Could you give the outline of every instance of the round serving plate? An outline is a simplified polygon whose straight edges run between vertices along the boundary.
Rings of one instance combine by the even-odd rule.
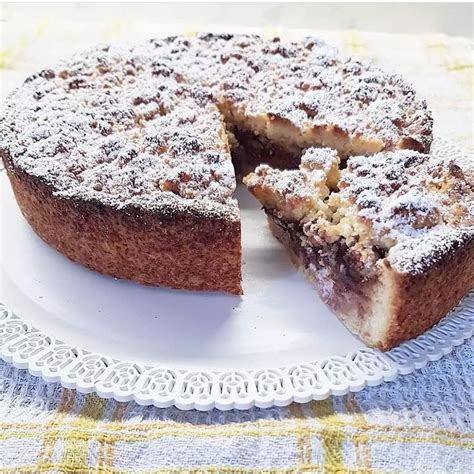
[[[31,230],[18,209],[5,174],[1,173],[1,209],[0,356],[17,367],[26,368],[34,375],[86,393],[95,392],[103,397],[165,407],[172,405],[182,409],[247,409],[253,406],[268,407],[325,398],[389,381],[423,366],[429,361],[438,359],[472,335],[474,327],[474,292],[467,296],[459,306],[438,325],[423,335],[387,353],[367,348],[361,341],[348,332],[320,300],[310,283],[293,267],[285,250],[271,235],[257,201],[242,187],[237,192],[242,215],[244,296],[240,297],[218,293],[202,293],[147,287],[98,274],[70,261],[47,245]]]

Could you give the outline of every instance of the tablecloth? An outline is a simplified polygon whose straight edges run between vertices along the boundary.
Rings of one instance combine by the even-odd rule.
[[[351,472],[356,473],[472,473],[474,464],[474,403],[472,389],[474,385],[474,338],[448,356],[411,375],[401,376],[395,381],[341,397],[281,408],[220,412],[180,411],[174,408],[162,409],[101,399],[94,394],[84,395],[31,377],[27,372],[0,362],[0,472],[89,472],[140,473],[159,472],[226,473],[321,473]]]
[[[410,375],[400,377],[395,381],[344,396],[283,408],[222,412],[183,412],[174,408],[162,409],[102,399],[93,394],[84,395],[55,384],[48,384],[0,361],[0,472],[207,472],[211,473],[292,472],[474,472],[474,399],[474,342],[472,338],[447,356]],[[469,151],[473,151],[473,40],[435,35],[412,36],[345,31],[333,32],[315,32],[340,47],[344,52],[369,57],[377,63],[405,75],[428,101],[435,118],[435,132],[456,142]],[[3,96],[29,73],[78,48],[100,42],[161,36],[180,30],[190,33],[193,28],[168,24],[159,26],[151,21],[128,21],[124,18],[100,19],[63,18],[16,15],[8,11],[1,21],[0,76]],[[260,33],[290,36],[305,33],[282,31],[281,27],[267,27]]]

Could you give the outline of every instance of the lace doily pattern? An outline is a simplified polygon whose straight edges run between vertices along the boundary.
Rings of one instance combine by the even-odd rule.
[[[417,338],[403,344],[387,353],[371,349],[364,349],[341,356],[332,356],[315,361],[287,367],[221,371],[173,370],[165,367],[153,367],[115,359],[72,346],[43,333],[25,322],[13,312],[0,303],[0,357],[18,368],[28,369],[32,375],[40,376],[48,382],[59,382],[64,386],[85,393],[95,392],[102,397],[125,401],[133,400],[142,405],[152,405],[165,408],[173,405],[184,410],[192,409],[205,410],[216,408],[223,410],[257,407],[284,406],[294,402],[302,403],[361,390],[366,386],[374,386],[394,379],[400,374],[407,374],[425,366],[428,361],[438,360],[474,333],[474,292],[470,292],[458,306],[436,326]]]

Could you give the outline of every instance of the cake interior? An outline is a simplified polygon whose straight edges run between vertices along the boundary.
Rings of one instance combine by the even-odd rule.
[[[373,319],[374,311],[372,304],[375,295],[384,291],[381,283],[382,273],[373,271],[369,273],[361,271],[360,267],[351,262],[351,255],[347,246],[341,238],[332,244],[315,246],[304,245],[305,237],[300,226],[281,219],[271,212],[267,211],[269,226],[273,234],[287,249],[295,266],[302,270],[306,277],[310,280],[317,290],[320,297],[345,325],[352,332],[359,335],[367,342],[374,346],[378,346],[383,336],[383,330],[386,324],[383,317],[384,309],[378,313],[381,330],[379,335],[374,337]],[[381,302],[387,307],[389,295]]]
[[[243,178],[244,182],[263,204],[272,233],[288,250],[295,265],[303,270],[306,275],[315,285],[323,301],[339,316],[354,315],[360,319],[367,313],[372,292],[377,285],[380,271],[376,264],[378,260],[383,259],[387,253],[387,249],[375,247],[361,254],[353,246],[358,243],[359,236],[351,238],[347,233],[348,224],[340,222],[342,218],[338,213],[341,204],[333,194],[337,189],[341,169],[345,168],[347,160],[338,158],[336,152],[330,153],[333,160],[330,167],[325,170],[317,170],[324,174],[323,183],[314,183],[323,186],[312,197],[306,196],[299,202],[291,201],[285,196],[265,195],[253,190],[251,174],[258,167],[263,164],[283,172],[290,171],[286,185],[292,186],[291,182],[300,164],[304,151],[295,147],[283,147],[257,135],[248,130],[233,128],[232,133],[235,137],[232,154],[237,177]],[[323,216],[332,237],[327,239],[319,239],[315,233],[311,243],[302,228],[308,220],[308,215]]]

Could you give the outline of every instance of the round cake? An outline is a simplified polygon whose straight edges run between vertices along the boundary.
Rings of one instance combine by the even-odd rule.
[[[88,50],[30,77],[8,97],[0,123],[0,152],[21,211],[38,235],[66,256],[98,272],[151,285],[242,294],[240,219],[234,192],[240,178],[265,207],[272,231],[288,248],[296,264],[304,269],[323,299],[347,327],[371,346],[386,349],[420,334],[441,319],[474,285],[474,204],[472,157],[456,160],[458,153],[435,141],[431,153],[432,119],[426,105],[400,76],[384,72],[362,59],[342,57],[337,50],[312,37],[292,43],[246,35],[203,34],[192,37],[171,37],[133,46],[106,46]]]
[[[341,157],[407,148],[428,152],[432,138],[432,119],[424,101],[418,99],[412,87],[397,75],[389,74],[360,59],[342,57],[337,50],[312,37],[298,43],[286,43],[277,38],[266,40],[253,35],[201,34],[194,37],[170,37],[135,46],[106,46],[85,51],[27,78],[6,100],[0,124],[0,151],[21,211],[38,235],[69,258],[99,272],[148,284],[198,290],[219,290],[241,294],[241,260],[239,211],[233,195],[237,178],[253,170],[261,162],[284,168],[297,168],[302,152],[309,146],[326,146],[337,150]]]

